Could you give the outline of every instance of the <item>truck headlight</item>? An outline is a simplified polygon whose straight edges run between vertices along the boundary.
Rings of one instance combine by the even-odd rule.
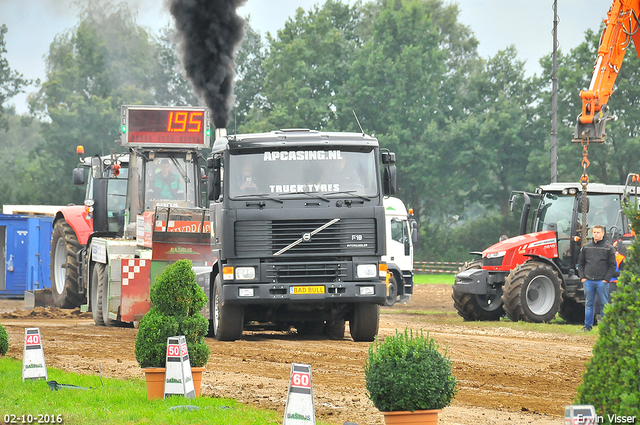
[[[361,264],[357,266],[357,277],[360,278],[373,278],[377,276],[378,274],[378,268],[376,264]]]
[[[236,267],[235,272],[235,279],[238,280],[251,280],[255,279],[256,275],[255,268],[253,267]]]
[[[361,295],[375,295],[375,290],[373,286],[362,286],[359,288],[360,294]]]

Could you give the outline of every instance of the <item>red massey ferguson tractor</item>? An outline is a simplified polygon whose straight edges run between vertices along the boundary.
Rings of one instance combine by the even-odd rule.
[[[517,196],[522,194],[524,201],[520,224],[520,235],[500,242],[479,253],[481,258],[466,264],[456,276],[452,296],[459,315],[468,321],[497,320],[506,314],[512,321],[548,322],[558,314],[569,323],[581,323],[584,319],[584,292],[577,274],[577,260],[581,248],[582,192],[581,185],[577,183],[553,183],[538,188],[535,193],[513,192],[509,201],[512,207]],[[630,243],[631,236],[628,221],[622,210],[623,200],[626,196],[635,195],[637,188],[629,186],[630,176],[626,186],[619,185],[589,184],[587,188],[587,228],[590,236],[592,226],[599,224],[605,226],[607,240],[616,242],[620,250]],[[530,215],[532,201],[537,201],[537,205]],[[529,223],[530,233],[525,232]]]

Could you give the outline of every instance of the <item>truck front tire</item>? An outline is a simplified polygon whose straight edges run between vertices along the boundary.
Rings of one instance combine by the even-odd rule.
[[[371,304],[359,303],[354,306],[352,317],[349,322],[351,336],[354,341],[358,342],[362,341],[369,342],[373,341],[378,332],[379,324],[379,316],[380,306],[376,304]]]
[[[222,286],[219,273],[215,278],[213,298],[213,317],[212,324],[214,337],[219,341],[234,341],[241,338],[243,330],[244,314],[244,308],[240,305],[230,305],[228,304],[222,305]]]
[[[397,282],[394,274],[393,276],[393,273],[389,279],[387,295],[385,303],[385,306],[392,307],[395,303],[397,298],[398,290]]]
[[[85,298],[81,293],[78,283],[79,271],[79,253],[81,249],[77,236],[71,226],[63,219],[56,222],[52,234],[50,260],[52,298],[55,306],[61,308],[76,308],[81,306],[85,302]]]

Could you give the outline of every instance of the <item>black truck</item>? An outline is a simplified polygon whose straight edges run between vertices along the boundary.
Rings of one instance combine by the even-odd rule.
[[[242,134],[220,137],[215,141],[208,163],[208,194],[211,217],[211,242],[215,260],[211,269],[197,278],[209,298],[210,333],[218,340],[231,341],[240,338],[244,329],[266,325],[282,329],[295,328],[300,335],[325,334],[332,338],[344,338],[345,322],[349,321],[350,334],[355,341],[372,341],[378,333],[379,307],[385,303],[388,282],[386,265],[380,259],[385,253],[385,214],[382,197],[395,193],[395,154],[379,147],[377,139],[362,133],[335,133],[297,129],[255,134]]]

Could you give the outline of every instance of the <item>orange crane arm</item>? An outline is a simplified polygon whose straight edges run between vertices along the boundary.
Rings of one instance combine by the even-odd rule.
[[[603,118],[607,108],[598,117],[598,113],[603,109],[612,93],[614,84],[618,74],[627,49],[632,39],[640,59],[640,22],[640,0],[614,0],[605,20],[606,25],[602,35],[592,79],[588,90],[580,91],[580,97],[582,101],[582,112],[578,119],[578,126],[575,137],[582,138],[581,123],[583,130],[591,127],[590,125],[596,124],[595,132],[587,135],[603,139],[591,141],[604,141],[604,124],[606,120],[601,123],[601,131],[598,131],[598,120]]]

